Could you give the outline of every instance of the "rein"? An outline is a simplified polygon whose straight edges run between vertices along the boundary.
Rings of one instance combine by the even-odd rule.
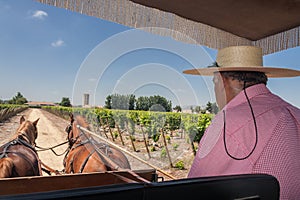
[[[64,153],[59,154],[54,151],[54,148],[61,146],[69,142],[67,141],[65,142],[64,142],[54,146],[46,148],[35,145],[37,146],[34,146],[40,150],[36,150],[39,151],[43,151],[50,150],[57,156],[61,156],[63,155],[68,151],[69,147],[63,152]]]

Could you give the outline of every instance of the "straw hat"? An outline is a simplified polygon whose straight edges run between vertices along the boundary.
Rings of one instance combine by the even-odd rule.
[[[233,46],[231,47],[224,48],[218,51],[216,62],[211,66],[206,67],[208,68],[203,68],[191,69],[183,71],[183,73],[188,74],[200,75],[205,76],[212,76],[215,72],[220,71],[244,71],[263,72],[269,77],[289,77],[300,76],[300,71],[291,69],[284,68],[270,67],[263,67],[262,49],[258,47],[252,46]]]

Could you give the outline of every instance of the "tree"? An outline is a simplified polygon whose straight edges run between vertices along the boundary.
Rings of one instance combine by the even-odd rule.
[[[135,106],[135,101],[136,103],[135,97],[136,96],[132,94],[128,95],[112,94],[113,95],[108,95],[106,98],[105,104],[105,108],[112,109],[129,110],[134,110]]]
[[[206,111],[209,111],[207,112],[212,113],[212,104],[209,100],[208,103],[206,105]]]
[[[178,105],[177,105],[172,109],[175,110],[177,112],[182,112],[182,108]]]
[[[194,112],[199,113],[203,112],[202,111],[200,106],[196,106],[194,109]]]
[[[104,107],[108,109],[109,109],[113,108],[111,106],[112,101],[111,103],[112,99],[112,97],[113,96],[109,95],[106,97],[105,106]]]
[[[59,103],[60,106],[71,107],[72,106],[69,98],[65,97],[63,97],[61,103]]]
[[[194,114],[194,109],[192,105],[190,108],[192,114],[193,112]]]
[[[136,102],[136,110],[141,110],[148,111],[150,107],[150,101],[149,97],[146,97],[142,96],[138,98]]]
[[[164,110],[167,112],[170,112],[172,109],[172,105],[171,101],[169,101],[164,97],[158,95],[154,95],[149,97],[150,105],[151,110],[154,110],[151,108],[155,107],[160,109],[156,111],[161,111],[161,107],[165,109]]]
[[[214,102],[215,103],[208,102],[206,106],[206,110],[210,113],[217,114],[217,113],[219,110],[219,109],[216,103]]]
[[[10,100],[7,102],[10,104],[16,104],[20,105],[24,104],[28,102],[26,98],[25,98],[19,91],[16,96],[15,96]]]
[[[217,114],[219,110],[218,106],[217,105],[215,101],[213,104],[212,102],[212,113]]]
[[[130,96],[129,94],[129,110],[134,110],[135,108],[136,98],[135,100],[135,95],[131,94]]]

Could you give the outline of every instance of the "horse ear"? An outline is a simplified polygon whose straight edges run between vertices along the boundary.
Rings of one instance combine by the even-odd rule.
[[[74,120],[74,116],[73,113],[69,113],[70,120],[71,124]]]
[[[20,124],[22,124],[25,120],[24,116],[21,116],[20,120]]]
[[[33,125],[36,126],[39,120],[39,118],[33,122]]]

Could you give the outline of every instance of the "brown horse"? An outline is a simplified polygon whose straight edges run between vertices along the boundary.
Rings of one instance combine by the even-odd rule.
[[[130,165],[128,160],[126,156],[120,151],[112,147],[107,144],[98,142],[89,135],[78,128],[77,125],[79,125],[89,130],[89,126],[86,122],[83,117],[77,116],[75,120],[74,117],[71,113],[70,118],[70,125],[65,129],[68,134],[69,148],[69,152],[65,155],[64,161],[65,173],[80,173],[114,171],[122,169],[130,169]]]
[[[20,125],[16,132],[16,134],[12,137],[11,141],[5,144],[0,147],[0,178],[16,177],[29,176],[37,176],[42,175],[41,170],[39,159],[34,147],[35,145],[35,141],[38,135],[37,131],[37,127],[38,119],[33,122],[27,120],[22,116],[20,119]]]

